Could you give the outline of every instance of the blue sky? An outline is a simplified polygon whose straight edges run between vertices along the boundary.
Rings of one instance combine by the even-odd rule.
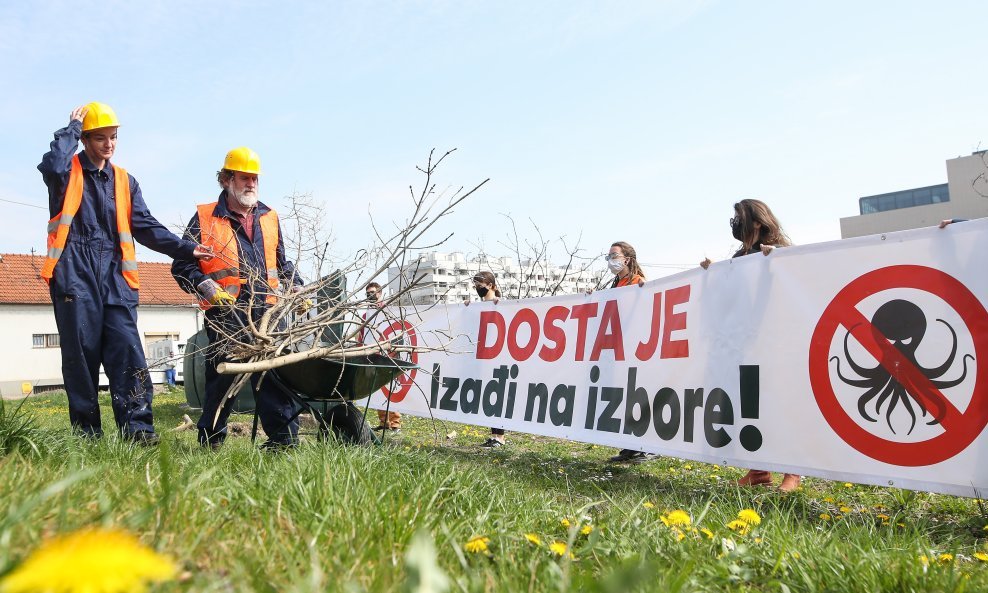
[[[309,192],[328,208],[340,259],[370,244],[369,210],[380,224],[409,210],[407,187],[420,181],[415,169],[432,149],[459,149],[439,175],[440,188],[492,181],[434,234],[455,233],[445,250],[505,254],[506,212],[525,225],[532,218],[545,236],[581,237],[587,255],[605,252],[613,240],[629,241],[647,264],[684,264],[727,257],[734,246],[727,223],[734,201],[751,196],[767,201],[797,244],[839,239],[839,217],[857,214],[857,197],[946,182],[945,160],[988,146],[984,100],[988,92],[983,38],[988,6],[985,2],[567,2],[101,2],[95,9],[68,2],[0,3],[0,53],[5,140],[0,145],[0,199],[46,206],[46,191],[35,166],[73,107],[96,99],[112,105],[123,123],[115,161],[137,177],[152,211],[162,222],[179,230],[198,204],[218,195],[214,174],[229,148],[248,144],[262,157],[261,199],[279,209],[292,191]],[[0,201],[5,210],[2,253],[44,248],[45,210]],[[651,278],[674,269],[646,267]],[[139,246],[140,259],[161,259]]]

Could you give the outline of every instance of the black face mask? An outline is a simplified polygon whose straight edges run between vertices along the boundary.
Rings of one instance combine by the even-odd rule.
[[[741,220],[736,216],[732,221],[731,225],[732,233],[733,237],[737,240],[743,242],[743,232]]]
[[[378,295],[375,293],[371,294],[367,294],[366,296],[368,301],[375,302],[379,301],[378,300]]]
[[[480,286],[476,287],[476,291],[478,295],[480,298],[484,298],[487,294],[489,291],[489,289],[485,287],[478,287]]]

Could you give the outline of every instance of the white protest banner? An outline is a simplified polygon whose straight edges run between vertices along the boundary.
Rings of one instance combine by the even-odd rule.
[[[372,404],[405,413],[737,466],[969,496],[988,490],[988,437],[983,433],[988,420],[988,279],[982,259],[988,252],[988,219],[955,225],[774,250],[769,256],[749,255],[635,286],[578,295],[436,307],[407,319],[411,342],[447,351],[418,353],[419,370],[372,397]]]

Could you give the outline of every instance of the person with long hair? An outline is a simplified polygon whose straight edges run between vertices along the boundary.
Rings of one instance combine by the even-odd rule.
[[[495,275],[489,271],[480,271],[472,279],[474,289],[482,301],[495,301],[501,297],[501,292],[497,284]],[[496,448],[505,445],[505,429],[491,428],[491,436],[480,446],[486,448]]]
[[[637,259],[637,254],[635,250],[628,242],[619,241],[612,244],[605,258],[609,271],[615,276],[609,288],[616,288],[633,285],[639,285],[645,281],[645,275]],[[653,454],[631,449],[623,449],[609,459],[610,463],[639,463],[657,457]]]
[[[739,257],[752,254],[761,253],[766,256],[779,247],[791,246],[792,242],[783,230],[779,221],[764,202],[754,199],[744,199],[734,204],[734,216],[729,220],[734,238],[741,242],[741,246],[732,257]],[[750,469],[746,475],[737,481],[738,486],[766,486],[772,484],[772,475],[770,471]],[[801,479],[799,475],[786,473],[779,487],[779,491],[788,492],[798,489]],[[707,257],[699,264],[706,270],[712,262]]]

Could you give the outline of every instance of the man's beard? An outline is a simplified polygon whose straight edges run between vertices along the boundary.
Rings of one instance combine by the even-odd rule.
[[[258,200],[258,191],[256,190],[248,194],[246,189],[239,192],[232,188],[228,188],[228,192],[243,208],[253,208],[256,204]]]

